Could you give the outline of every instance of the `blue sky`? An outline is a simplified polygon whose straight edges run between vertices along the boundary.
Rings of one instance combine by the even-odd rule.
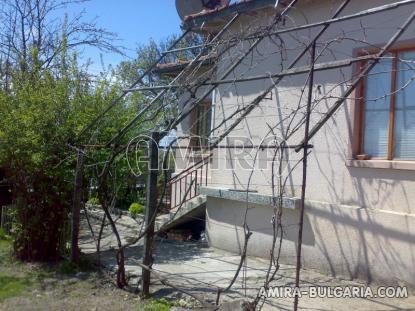
[[[174,0],[154,0],[150,1],[142,0],[92,0],[83,4],[70,6],[66,10],[69,16],[84,9],[86,11],[85,18],[87,21],[98,17],[97,24],[112,32],[116,32],[121,40],[119,43],[127,48],[126,53],[130,57],[134,56],[134,50],[137,44],[145,44],[151,38],[158,41],[172,34],[180,33],[180,20],[177,14]],[[100,60],[100,52],[95,49],[87,49],[83,51],[84,56],[92,59],[95,64],[91,69],[94,71],[101,69]],[[115,54],[103,54],[105,65],[115,65],[125,58]]]

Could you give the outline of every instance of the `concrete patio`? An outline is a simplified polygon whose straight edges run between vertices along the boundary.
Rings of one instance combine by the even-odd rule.
[[[226,287],[233,278],[240,260],[240,256],[220,250],[209,248],[206,242],[180,242],[157,238],[154,256],[155,263],[153,267],[161,276],[176,286],[199,296],[212,303],[216,300],[217,287]],[[415,297],[409,289],[410,298],[379,298],[373,299],[353,298],[310,298],[302,295],[300,302],[300,310],[307,310],[415,310]],[[222,294],[220,302],[226,302],[238,300],[252,300],[258,293],[263,283],[268,267],[268,262],[262,259],[249,257],[233,287],[229,292]],[[313,271],[303,270],[301,274],[301,287],[306,288],[310,286],[363,286],[364,284],[352,281],[336,279]],[[130,279],[130,285],[138,286],[141,270],[136,263],[141,261],[143,250],[142,244],[140,243],[128,248],[126,252],[126,269]],[[111,271],[115,271],[116,267],[114,252],[116,244],[108,226],[104,230],[101,258],[103,264]],[[136,236],[139,230],[139,224],[127,216],[123,216],[116,222],[124,242]],[[294,285],[295,267],[284,265],[280,269],[272,286]],[[271,298],[266,301],[262,310],[293,310],[293,298]],[[151,288],[153,296],[177,298],[184,297],[178,291],[163,285],[154,277]],[[95,247],[85,221],[84,221],[81,246],[83,251],[91,255],[95,253]],[[94,229],[98,233],[98,221],[93,221]],[[374,293],[377,286],[372,286]]]

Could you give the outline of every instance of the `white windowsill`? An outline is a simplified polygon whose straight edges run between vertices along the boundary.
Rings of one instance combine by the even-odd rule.
[[[232,200],[246,203],[246,202],[254,204],[263,205],[272,207],[274,199],[271,195],[252,192],[241,191],[237,191],[230,189],[225,188],[209,187],[199,187],[198,193],[210,197]],[[294,197],[283,197],[282,199],[284,208],[296,210],[300,208],[300,198]],[[278,197],[275,198],[278,199]]]
[[[415,170],[415,161],[403,161],[391,160],[393,161],[385,160],[355,160],[351,159],[353,160],[346,160],[346,166],[356,168],[368,168],[383,169],[406,170]]]

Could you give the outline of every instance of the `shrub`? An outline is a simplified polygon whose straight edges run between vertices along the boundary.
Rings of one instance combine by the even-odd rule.
[[[6,233],[3,228],[0,228],[0,240],[6,240],[6,241],[10,240],[10,238]]]
[[[38,57],[37,50],[33,50],[33,66],[24,63],[26,70],[15,70],[11,65],[10,80],[11,90],[8,92],[0,88],[0,140],[1,144],[0,163],[6,174],[5,178],[12,187],[12,198],[17,208],[13,230],[14,251],[17,258],[26,261],[41,261],[48,262],[60,260],[63,255],[61,250],[65,249],[68,240],[61,237],[72,207],[73,185],[72,181],[75,165],[74,150],[67,146],[73,144],[81,130],[95,118],[118,94],[118,83],[113,84],[110,80],[100,79],[95,83],[91,83],[90,76],[83,66],[78,66],[75,55],[66,55],[67,49],[63,46],[59,54],[63,62],[58,66],[52,66],[53,70],[43,69],[42,60],[45,56]],[[115,117],[109,116],[107,128],[93,136],[96,141],[106,141],[113,136],[113,130],[120,127],[133,113],[134,107],[127,105],[118,105]],[[97,151],[97,155],[90,156],[98,161],[110,156],[104,152]],[[88,190],[85,183],[83,191]]]
[[[141,311],[169,311],[171,306],[169,302],[167,300],[163,299],[158,299],[160,300],[150,300],[146,302],[143,306],[140,306],[138,310]]]
[[[95,205],[99,205],[100,203],[98,198],[96,197],[91,197],[87,202],[88,204]]]
[[[83,256],[82,255],[78,264],[72,262],[68,260],[66,260],[60,263],[57,268],[57,272],[61,273],[62,274],[67,274],[72,275],[70,274],[75,274],[78,272],[87,272],[94,271],[96,268],[92,262],[87,258]]]
[[[138,203],[132,203],[129,208],[129,210],[128,210],[131,216],[131,217],[135,218],[136,217],[140,214],[143,214],[145,210],[145,208],[142,204]]]

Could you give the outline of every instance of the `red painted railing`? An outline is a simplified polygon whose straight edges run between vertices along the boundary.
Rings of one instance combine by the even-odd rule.
[[[190,200],[194,198],[198,195],[197,190],[200,186],[206,186],[208,182],[208,176],[209,162],[212,155],[211,153],[210,155],[206,156],[199,161],[182,171],[177,175],[171,178],[168,183],[168,187],[170,194],[170,209],[173,209]]]

